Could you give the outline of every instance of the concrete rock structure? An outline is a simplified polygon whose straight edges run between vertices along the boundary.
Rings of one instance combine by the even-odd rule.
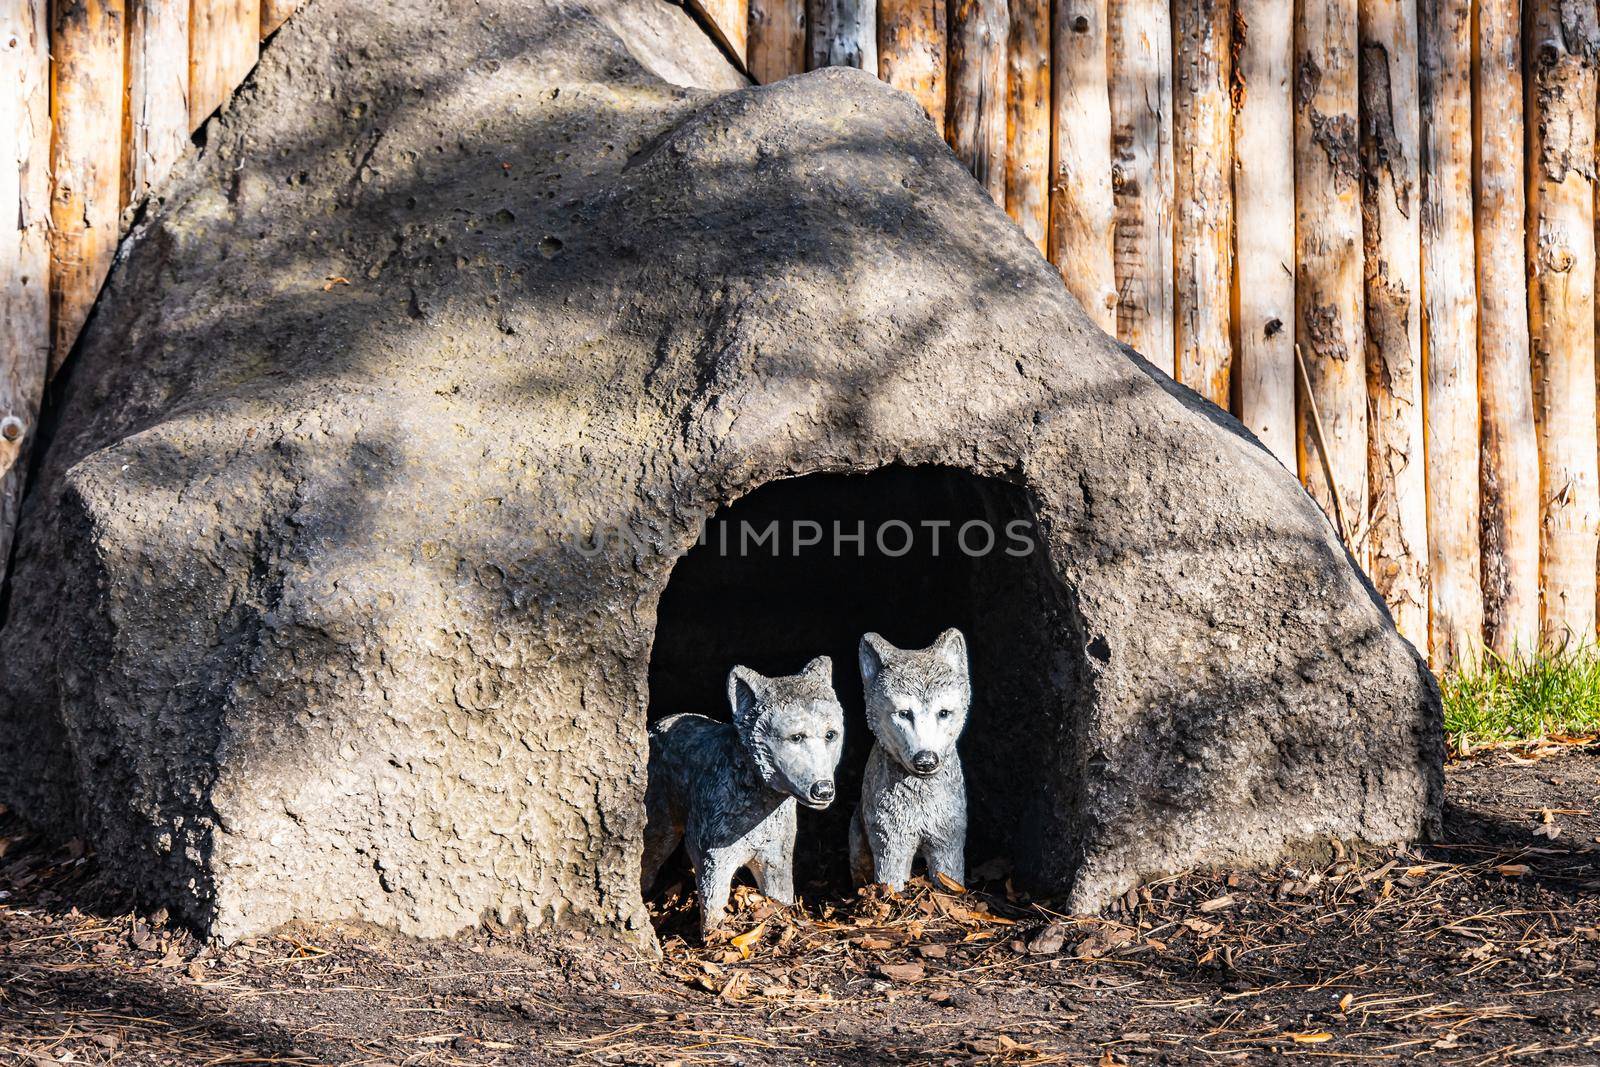
[[[748,89],[681,10],[655,0],[484,0],[471,10],[428,0],[319,0],[288,24],[157,207],[134,229],[55,396],[0,611],[0,798],[41,823],[78,828],[131,888],[224,939],[298,919],[361,918],[430,937],[488,920],[589,922],[650,937],[638,886],[652,654],[672,645],[657,610],[705,515],[792,483],[826,497],[855,478],[944,477],[978,504],[1024,517],[1040,541],[1023,571],[975,576],[965,618],[928,618],[923,636],[874,626],[905,645],[959,624],[972,640],[976,728],[965,751],[976,833],[1012,856],[1021,877],[1094,909],[1146,876],[1201,863],[1263,863],[1336,836],[1388,843],[1428,833],[1439,813],[1443,743],[1437,687],[1298,482],[1232,420],[1093,327],[1028,241],[966,173],[914,102],[855,70],[831,70]],[[794,648],[792,668],[825,648]]]

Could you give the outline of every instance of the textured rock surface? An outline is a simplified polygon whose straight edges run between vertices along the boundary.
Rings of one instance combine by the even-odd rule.
[[[133,887],[229,937],[295,918],[361,917],[429,936],[481,921],[577,917],[647,933],[638,888],[647,668],[658,597],[700,514],[781,476],[938,462],[1024,487],[1075,615],[1043,638],[1084,679],[1038,710],[1072,733],[1071,756],[1040,789],[1060,815],[1024,868],[1091,908],[1145,875],[1203,861],[1256,862],[1332,835],[1390,841],[1423,833],[1437,814],[1442,746],[1436,689],[1296,481],[1234,423],[1095,330],[1030,244],[968,177],[911,100],[854,71],[834,70],[727,94],[738,82],[680,10],[649,0],[488,0],[475,4],[317,0],[273,42],[258,72],[127,247],[59,395],[54,427],[27,505],[0,640],[0,792],[39,820],[75,820]],[[573,527],[636,530],[592,557],[551,532]]]

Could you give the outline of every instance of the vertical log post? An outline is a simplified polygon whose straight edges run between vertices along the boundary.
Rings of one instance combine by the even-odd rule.
[[[1472,0],[1421,0],[1419,7],[1419,81],[1422,121],[1422,225],[1426,362],[1425,395],[1430,591],[1430,659],[1437,670],[1476,661],[1481,652],[1483,623],[1479,530],[1479,418],[1476,296],[1472,190]]]
[[[748,67],[751,75],[759,84],[768,84],[805,71],[807,57],[805,0],[750,0],[747,45]]]
[[[809,69],[831,66],[845,66],[859,68],[877,75],[879,64],[877,44],[877,0],[808,0]]]
[[[1538,648],[1539,596],[1539,515],[1538,450],[1535,436],[1529,351],[1524,238],[1524,135],[1522,85],[1521,8],[1520,0],[1479,0],[1475,128],[1477,141],[1476,234],[1479,328],[1478,346],[1481,405],[1481,535],[1486,644],[1501,657],[1534,654]]]
[[[1331,519],[1342,513],[1348,526],[1341,534],[1352,542],[1367,509],[1367,398],[1365,390],[1362,244],[1356,114],[1358,109],[1356,8],[1345,0],[1302,0],[1296,35],[1296,255],[1297,341],[1305,360],[1309,393],[1321,420],[1320,434],[1312,419],[1313,403],[1299,404],[1299,463],[1302,480]],[[1353,542],[1352,553],[1364,565],[1365,553]],[[1341,506],[1333,506],[1336,490]]]
[[[1388,605],[1400,633],[1425,653],[1429,637],[1427,489],[1424,439],[1420,193],[1420,131],[1416,10],[1408,0],[1362,0],[1359,6],[1362,164],[1367,386],[1370,394],[1369,461],[1370,495],[1369,574]]]
[[[878,0],[879,77],[887,83],[912,95],[940,131],[944,130],[947,93],[946,74],[947,51],[946,6],[944,0]]]
[[[1110,115],[1108,76],[1107,0],[1058,0],[1053,21],[1052,117],[1053,159],[1050,199],[1050,258],[1059,268],[1066,285],[1098,326],[1109,333],[1116,333],[1116,282],[1113,261],[1114,206],[1111,182]]]
[[[1171,24],[1165,0],[1109,0],[1110,88],[1115,214],[1114,258],[1118,290],[1118,336],[1169,375],[1175,372],[1173,308],[1173,185]]]
[[[299,0],[260,0],[261,19],[260,36],[264,40],[282,26],[298,6]]]
[[[0,130],[15,131],[0,163],[0,584],[4,584],[21,499],[28,452],[32,441],[47,373],[50,339],[49,258],[50,48],[47,0],[21,0],[7,5],[0,13]]]
[[[953,0],[950,21],[949,99],[946,116],[946,140],[998,205],[1005,205],[1007,116],[1006,103],[1007,45],[1009,14],[1007,0]]]
[[[1007,96],[1007,147],[1006,210],[1044,255],[1048,249],[1048,211],[1051,139],[1050,0],[1010,0],[1009,69]]]
[[[64,361],[85,322],[113,258],[119,233],[123,93],[125,60],[125,13],[121,0],[57,0],[51,5],[52,105],[52,242],[51,309],[53,326],[52,373]]]
[[[686,0],[688,8],[707,28],[719,45],[732,56],[742,68],[747,65],[747,37],[750,17],[747,0]]]
[[[1293,5],[1276,0],[1236,0],[1235,30],[1236,96],[1234,122],[1235,282],[1240,419],[1290,470],[1297,470],[1295,407],[1295,182],[1293,101],[1291,75],[1294,36]]]
[[[1232,9],[1229,0],[1178,0],[1173,9],[1174,60],[1175,260],[1175,360],[1178,380],[1223,408],[1230,406],[1233,347],[1231,337],[1233,224],[1231,106]]]
[[[188,76],[190,0],[128,0],[127,105],[124,135],[122,205],[134,202],[160,183],[189,146]]]
[[[191,131],[197,129],[221,106],[254,66],[258,56],[261,24],[260,0],[193,0],[191,8],[189,65],[189,126]]]
[[[1530,155],[1528,167],[1531,363],[1540,464],[1542,635],[1552,645],[1593,641],[1595,620],[1597,532],[1600,528],[1600,475],[1597,471],[1595,372],[1595,195],[1596,57],[1600,42],[1594,5],[1576,0],[1531,0],[1527,114]]]

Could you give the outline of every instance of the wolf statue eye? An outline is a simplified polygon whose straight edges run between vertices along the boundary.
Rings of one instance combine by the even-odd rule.
[[[837,731],[830,729],[825,733],[825,741],[832,742],[837,739],[838,735]]]
[[[937,715],[938,719],[943,720],[948,719],[952,713],[950,709],[940,709]]]

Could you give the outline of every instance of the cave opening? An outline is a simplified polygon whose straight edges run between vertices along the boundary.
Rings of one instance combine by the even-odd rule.
[[[765,484],[709,517],[699,541],[676,563],[660,602],[649,670],[649,721],[685,711],[729,721],[725,678],[736,663],[770,676],[795,673],[816,654],[833,657],[833,681],[847,718],[836,802],[824,811],[801,810],[795,860],[796,886],[802,898],[850,891],[847,835],[872,737],[866,724],[856,648],[863,633],[873,630],[900,648],[926,648],[946,627],[958,627],[967,637],[974,700],[959,748],[969,791],[968,871],[1016,869],[1019,881],[1041,889],[1065,889],[1074,855],[1068,842],[1077,810],[1076,708],[1090,697],[1083,628],[1070,590],[1057,578],[1024,488],[947,466],[891,466],[863,474],[815,474]],[[656,884],[657,893],[687,870],[681,849]]]

